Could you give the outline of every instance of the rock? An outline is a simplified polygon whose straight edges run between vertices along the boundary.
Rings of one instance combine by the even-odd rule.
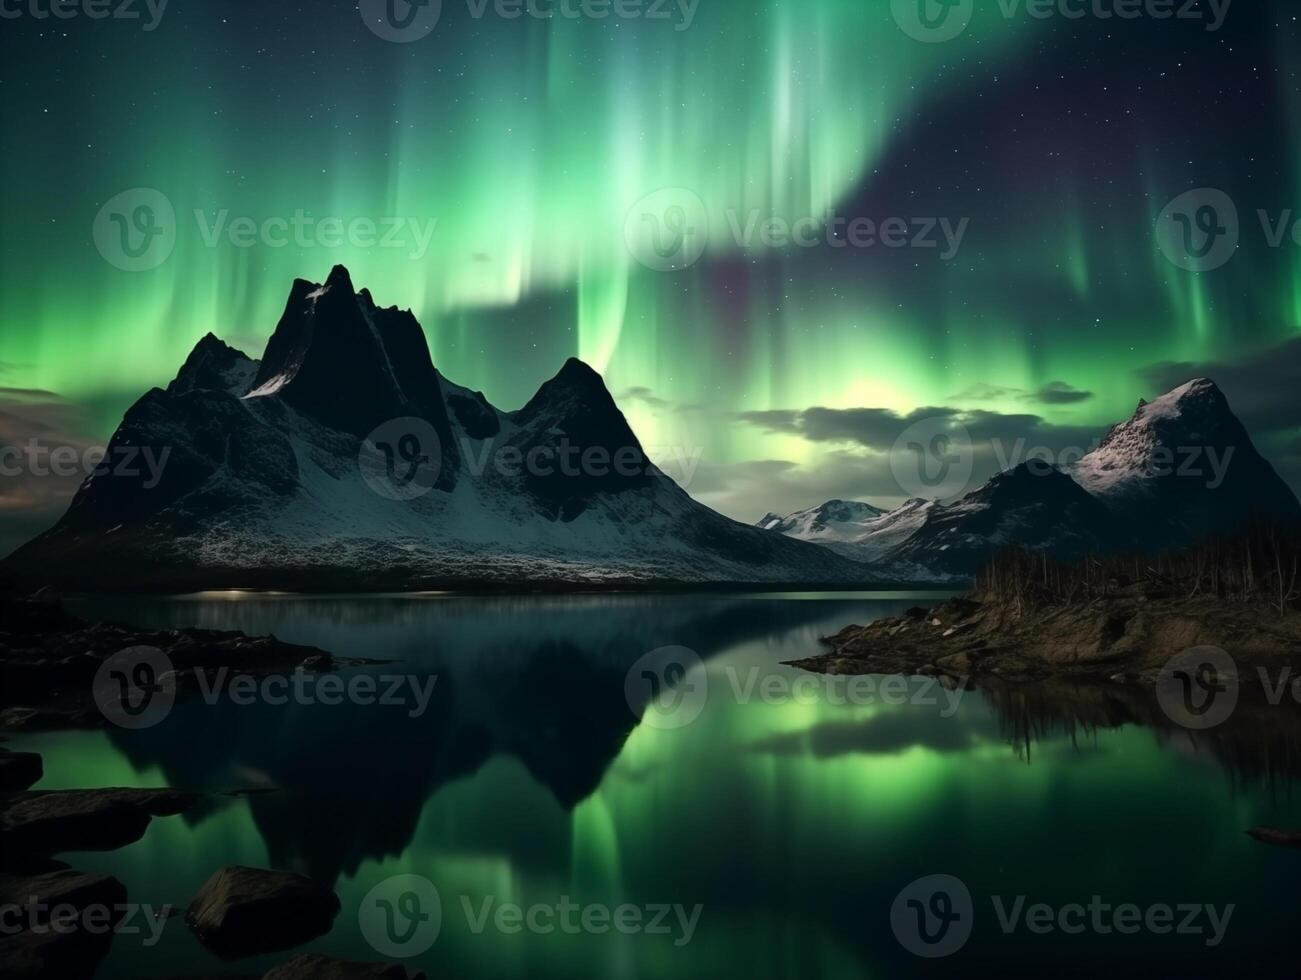
[[[959,653],[937,659],[936,665],[950,675],[963,676],[970,674],[973,668],[971,657],[965,653]]]
[[[1289,831],[1278,828],[1266,826],[1259,826],[1249,829],[1246,833],[1252,838],[1260,842],[1273,845],[1301,849],[1301,831]]]
[[[43,765],[41,755],[34,753],[17,753],[0,750],[0,793],[9,793],[27,790],[43,777]]]
[[[274,968],[264,976],[262,980],[424,980],[424,973],[409,974],[405,967],[394,964],[364,964],[333,959],[319,954],[304,954],[280,966]]]
[[[100,789],[18,793],[0,806],[0,863],[9,852],[52,854],[70,851],[97,851],[117,849],[140,839],[154,816],[175,815],[194,805],[200,798],[194,794],[170,790]]]
[[[186,922],[205,945],[223,959],[233,959],[293,948],[328,932],[342,905],[333,891],[310,879],[293,873],[228,866],[218,871],[205,883],[187,910]]]
[[[0,975],[10,980],[79,980],[93,976],[113,941],[112,929],[120,919],[127,899],[126,888],[114,878],[61,868],[25,876],[0,873],[0,907],[15,907],[24,910],[17,919],[23,930],[11,935],[0,935]],[[73,906],[81,915],[93,908],[95,930],[85,929],[85,924],[63,928],[50,928],[49,909],[63,905]],[[40,932],[30,929],[31,924],[40,927]]]

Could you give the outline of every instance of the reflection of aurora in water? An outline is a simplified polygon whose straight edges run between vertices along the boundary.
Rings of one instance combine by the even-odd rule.
[[[926,872],[957,873],[975,892],[1030,893],[1045,901],[1070,901],[1098,893],[1123,901],[1234,901],[1241,907],[1222,952],[1236,956],[1286,922],[1292,877],[1286,854],[1261,847],[1241,834],[1254,823],[1301,823],[1286,780],[1263,789],[1246,769],[1236,789],[1221,763],[1276,753],[1296,740],[1263,718],[1223,753],[1205,742],[1146,729],[1140,707],[1067,690],[1031,704],[970,693],[952,718],[919,706],[736,703],[731,677],[808,653],[821,634],[912,603],[840,598],[602,598],[544,600],[301,600],[136,604],[130,610],[160,624],[193,621],[337,646],[344,653],[394,657],[441,671],[435,723],[404,723],[405,739],[380,717],[299,710],[216,716],[208,709],[192,730],[174,715],[149,742],[97,733],[32,737],[21,742],[46,753],[53,785],[194,783],[223,787],[269,775],[291,791],[224,802],[196,819],[157,820],[142,843],[118,854],[75,856],[73,865],[113,871],[141,898],[185,904],[217,863],[278,864],[337,875],[346,912],[315,949],[364,958],[355,904],[385,876],[413,871],[435,880],[443,895],[444,930],[427,963],[432,975],[693,977],[741,971],[759,976],[908,975],[889,931],[887,909],[899,887]],[[555,904],[563,894],[583,903],[703,903],[706,911],[689,947],[648,936],[475,935],[459,900]],[[706,658],[710,696],[698,721],[678,731],[636,725],[623,702],[620,669],[666,633],[685,636]],[[161,950],[139,960],[122,944],[116,963],[140,962],[156,975],[196,970],[198,951],[183,928],[170,930]],[[965,964],[1034,963],[1034,937],[1019,937],[1015,948],[980,942],[978,933]],[[591,775],[590,790],[571,806],[561,801],[573,775],[540,759],[542,750]],[[1120,948],[1165,954],[1175,966],[1208,951],[1142,943]],[[204,731],[219,750],[210,755],[190,732]],[[1034,739],[1029,758],[1015,749],[1029,731]],[[617,711],[605,714],[595,700],[613,697]],[[441,773],[433,790],[421,789],[430,771]],[[618,728],[611,741],[595,737],[608,724]],[[1119,948],[1101,944],[1079,961]],[[409,825],[390,818],[411,806]]]

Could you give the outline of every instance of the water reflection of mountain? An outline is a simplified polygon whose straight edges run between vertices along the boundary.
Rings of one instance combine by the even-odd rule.
[[[1029,760],[1036,743],[1064,736],[1076,740],[1088,739],[1101,730],[1137,724],[1154,731],[1162,742],[1173,749],[1220,766],[1238,786],[1280,787],[1301,777],[1301,709],[1288,699],[1277,705],[1244,697],[1227,720],[1212,728],[1196,732],[1176,724],[1165,714],[1151,690],[1130,685],[1051,682],[1029,685],[981,682],[981,691],[996,712],[1004,737]]]
[[[1165,747],[1218,766],[1240,788],[1282,788],[1301,777],[1301,708],[1287,699],[1278,705],[1242,699],[1228,720],[1213,728],[1196,732],[1176,724],[1164,713],[1151,689],[1130,685],[1054,681],[1014,685],[991,678],[982,678],[966,695],[979,697],[988,710],[942,717],[943,704],[909,704],[906,709],[883,710],[858,721],[822,721],[807,728],[762,739],[751,746],[752,751],[781,755],[807,754],[824,758],[852,755],[891,755],[919,747],[936,753],[958,753],[1000,740],[1007,743],[1020,759],[1032,764],[1037,750],[1049,743],[1066,740],[1081,750],[1091,749],[1099,733],[1132,725],[1152,730]]]
[[[706,659],[747,640],[805,630],[815,642],[815,625],[854,600],[776,601],[760,598],[702,596],[460,600],[295,600],[288,609],[272,601],[191,604],[152,602],[117,615],[153,625],[196,625],[258,633],[275,632],[281,639],[314,644],[340,654],[399,661],[367,671],[437,677],[429,709],[411,718],[408,706],[219,704],[183,701],[160,727],[139,732],[115,732],[112,739],[136,766],[157,765],[174,785],[219,790],[261,781],[282,791],[251,796],[247,803],[276,866],[299,867],[326,881],[353,872],[363,861],[401,854],[410,842],[425,804],[439,789],[476,772],[495,756],[514,757],[568,809],[595,791],[638,720],[625,700],[625,671],[641,655],[660,646],[685,645]]]

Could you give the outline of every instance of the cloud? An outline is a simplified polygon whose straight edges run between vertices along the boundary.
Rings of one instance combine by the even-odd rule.
[[[999,386],[982,383],[977,383],[950,397],[948,401],[957,403],[966,402],[983,402],[1008,400],[1025,394],[1022,389]]]
[[[617,396],[617,401],[638,401],[654,408],[665,408],[669,406],[668,401],[655,395],[651,388],[643,386],[635,386],[627,389]]]
[[[634,386],[624,390],[616,396],[616,402],[633,401],[640,402],[657,411],[668,410],[678,415],[686,415],[701,413],[724,414],[718,407],[700,403],[676,403],[657,395],[652,388],[644,386]]]
[[[86,436],[83,410],[52,392],[36,389],[0,387],[0,450],[7,449],[0,474],[0,557],[52,525],[63,514],[85,475],[80,468],[65,475],[54,475],[47,466],[31,466],[27,446],[40,446],[39,460],[52,449],[70,446],[80,460],[88,450],[95,449],[98,443]],[[13,448],[24,450],[15,457]]]
[[[770,433],[799,437],[828,450],[809,463],[760,472],[737,466],[713,475],[711,506],[755,521],[766,511],[786,513],[818,505],[832,498],[855,498],[886,506],[903,501],[903,493],[893,478],[889,456],[913,425],[939,422],[940,430],[970,443],[974,468],[965,488],[971,491],[997,473],[1031,457],[1048,458],[1066,466],[1097,445],[1107,427],[1100,425],[1057,424],[1034,412],[1003,412],[952,405],[922,407],[906,414],[882,408],[770,410],[736,414],[738,421]],[[1221,385],[1232,408],[1251,432],[1263,454],[1295,488],[1301,483],[1301,341],[1301,337],[1235,361],[1162,362],[1139,371],[1145,386],[1134,394],[1154,397],[1200,376],[1211,377]],[[989,385],[974,385],[950,400],[969,402],[1018,400],[1052,406],[1079,404],[1095,397],[1093,393],[1056,380],[1032,392]]]
[[[850,452],[833,452],[824,455],[814,463],[802,465],[786,460],[773,459],[730,464],[701,463],[688,489],[693,497],[724,514],[744,523],[755,523],[768,512],[784,514],[807,508],[833,498],[853,498],[894,504],[903,500],[886,464],[879,458],[870,458]]]
[[[909,428],[917,424],[939,421],[952,431],[961,431],[973,443],[978,457],[983,452],[998,455],[990,446],[996,444],[1010,449],[1018,445],[1056,449],[1092,445],[1096,440],[1101,427],[1090,426],[1056,425],[1035,414],[1000,413],[986,410],[931,406],[920,408],[905,414],[882,408],[831,409],[819,407],[803,410],[748,412],[736,416],[742,421],[773,433],[801,436],[809,441],[854,444],[876,452],[890,452]]]
[[[977,383],[950,397],[948,401],[952,403],[974,403],[1017,400],[1029,403],[1058,406],[1081,403],[1094,397],[1093,392],[1078,389],[1064,381],[1050,381],[1033,392],[1020,388]]]
[[[689,491],[704,503],[740,520],[755,521],[769,511],[784,514],[818,505],[832,498],[862,500],[883,507],[897,506],[913,495],[916,489],[899,485],[890,456],[911,437],[910,427],[936,424],[971,452],[971,475],[952,497],[975,489],[998,473],[1034,457],[1068,465],[1097,445],[1106,427],[1053,424],[1033,413],[1003,413],[980,409],[931,406],[904,413],[882,408],[779,410],[745,412],[735,416],[740,422],[770,433],[803,438],[822,451],[800,466],[771,458],[760,465],[745,464],[723,467],[701,467]]]
[[[1089,400],[1094,396],[1092,392],[1078,389],[1065,382],[1059,381],[1053,381],[1043,386],[1035,392],[1025,396],[1024,400],[1037,402],[1047,405],[1061,405],[1074,404]]]

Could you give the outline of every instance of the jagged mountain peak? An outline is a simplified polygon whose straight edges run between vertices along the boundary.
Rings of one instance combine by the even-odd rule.
[[[1104,496],[1119,492],[1132,492],[1136,484],[1167,474],[1181,454],[1230,453],[1244,452],[1255,456],[1249,435],[1234,414],[1224,393],[1212,380],[1203,377],[1193,379],[1149,401],[1142,400],[1131,418],[1110,428],[1096,447],[1071,467],[1071,475],[1091,493]]]
[[[584,362],[575,357],[570,357],[555,376],[544,383],[524,407],[512,415],[513,421],[522,426],[527,426],[543,416],[557,416],[576,422],[583,420],[585,425],[598,425],[631,431],[600,374]]]
[[[585,362],[576,357],[571,356],[565,362],[555,376],[543,386],[552,385],[561,388],[605,391],[606,387],[602,376],[593,368]]]
[[[735,523],[696,501],[651,464],[597,371],[573,358],[516,414],[501,413],[477,393],[444,381],[433,365],[423,331],[410,310],[378,309],[369,293],[355,293],[346,269],[337,266],[323,284],[296,280],[260,364],[206,337],[172,391],[151,390],[129,410],[111,445],[166,450],[167,465],[136,479],[88,479],[59,524],[5,561],[27,583],[87,589],[252,587],[349,590],[672,583],[868,584],[873,570],[823,549]],[[241,383],[205,366],[240,366]],[[410,421],[414,418],[433,425],[437,440]],[[441,461],[429,451],[441,443]]]
[[[267,345],[259,370],[247,397],[274,397],[329,427],[361,436],[386,420],[420,412],[411,410],[412,404],[425,402],[422,392],[437,385],[422,331],[401,326],[388,338],[377,323],[377,312],[353,290],[351,278],[345,266],[335,265],[323,285],[296,279],[281,317]],[[414,390],[410,395],[404,389],[394,363],[401,363],[403,378]],[[401,359],[389,349],[394,345],[401,347]]]
[[[223,390],[235,395],[241,395],[247,390],[257,372],[258,362],[251,359],[243,352],[227,344],[209,331],[197,342],[173,381],[168,385],[167,392],[180,393],[195,390]]]

